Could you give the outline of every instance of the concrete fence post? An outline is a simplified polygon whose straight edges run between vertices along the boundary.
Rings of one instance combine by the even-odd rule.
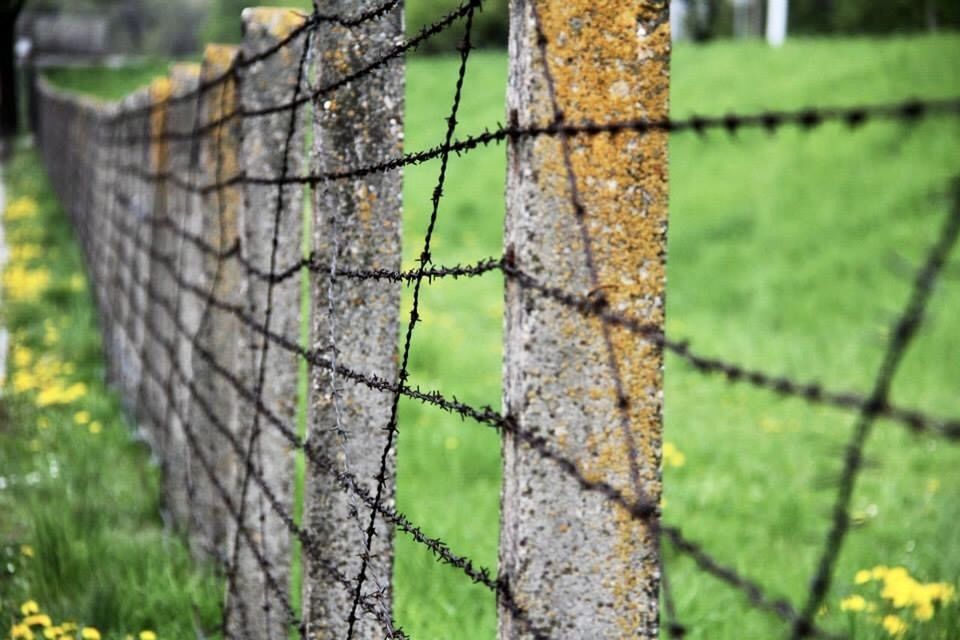
[[[151,254],[153,249],[164,241],[161,235],[168,232],[157,221],[166,215],[167,181],[162,177],[169,169],[169,147],[165,136],[168,129],[169,110],[166,100],[172,95],[173,83],[169,77],[161,77],[154,80],[150,90],[154,104],[151,110],[149,134],[153,140],[135,143],[151,145],[149,171],[158,176],[151,184],[153,195],[148,219],[140,222],[139,226],[147,228],[136,232],[146,241],[141,246],[138,257],[143,263],[138,265],[146,285],[142,288],[140,328],[143,337],[138,344],[141,362],[153,365],[162,359],[156,336],[146,328],[156,321],[162,311],[154,304],[154,278],[163,277],[157,272],[162,270]],[[155,423],[155,416],[159,415],[160,394],[157,381],[142,369],[137,390],[136,419],[141,434],[150,445],[157,456],[162,459],[162,425]],[[130,144],[118,141],[113,144]]]
[[[607,310],[662,327],[667,196],[667,142],[665,133],[625,133],[617,136],[517,137],[509,145],[505,250],[517,269],[543,283],[592,300],[605,300]],[[548,637],[589,638],[658,638],[659,553],[655,530],[598,492],[584,491],[569,474],[531,448],[523,438],[504,433],[500,572],[514,599],[499,598],[499,636],[504,639],[532,637],[525,618]],[[662,386],[662,353],[640,336],[583,315],[508,276],[506,298],[504,384],[504,409],[520,429],[544,438],[552,450],[574,462],[585,480],[609,482],[629,500],[659,500]],[[524,0],[511,3],[508,102],[510,120],[520,126],[667,117],[670,38],[667,3]]]
[[[237,434],[252,465],[240,462],[236,481],[237,501],[244,516],[240,524],[250,532],[256,552],[245,535],[235,535],[232,584],[228,594],[227,636],[235,632],[253,640],[287,637],[288,623],[282,597],[268,584],[272,582],[289,591],[292,547],[289,528],[277,511],[293,514],[294,454],[288,439],[255,408],[247,402],[239,413]],[[303,185],[270,185],[245,183],[240,233],[244,259],[251,268],[244,271],[246,316],[272,333],[297,341],[301,330],[300,281],[296,277],[276,282],[254,274],[279,271],[302,254]],[[240,334],[238,376],[246,388],[253,390],[267,409],[292,429],[295,424],[298,392],[298,356],[245,324]],[[299,107],[243,118],[241,156],[246,177],[284,178],[304,171],[304,130]],[[293,40],[276,54],[244,67],[240,84],[241,107],[246,113],[290,103],[306,90],[301,87],[303,38]],[[293,10],[256,8],[242,12],[244,34],[240,56],[250,58],[272,46],[304,23],[304,15]],[[268,491],[250,475],[258,472]],[[240,631],[244,611],[248,612],[248,624]],[[267,562],[266,571],[258,556]]]
[[[382,280],[359,280],[342,277],[337,270],[401,269],[402,170],[398,169],[356,179],[323,181],[316,187],[313,211],[313,246],[319,267],[312,275],[312,347],[335,364],[392,380],[396,378],[400,284]],[[317,560],[304,554],[303,604],[308,639],[346,638],[356,579],[359,574],[371,513],[361,499],[343,488],[329,472],[308,462],[305,514],[309,531],[316,536]],[[321,175],[380,162],[403,153],[404,61],[400,58],[318,100],[314,117],[314,171]],[[337,470],[354,476],[369,495],[375,495],[391,410],[391,395],[350,380],[327,368],[313,367],[310,388],[309,444],[337,466]],[[379,19],[348,27],[332,23],[320,24],[316,34],[316,86],[326,86],[369,63],[403,39],[403,2]],[[379,610],[376,617],[357,608],[354,638],[385,638],[384,621],[390,621],[393,550],[392,527],[378,517],[367,564],[361,596]],[[394,506],[395,449],[388,454],[381,505]],[[346,16],[360,13],[371,4],[361,0],[350,0],[337,5]]]
[[[115,213],[119,225],[128,229],[131,233],[119,235],[116,239],[120,266],[115,276],[120,294],[117,306],[119,326],[114,335],[119,347],[117,351],[119,363],[116,379],[122,404],[128,415],[136,415],[136,400],[140,377],[138,334],[142,326],[142,318],[137,305],[141,291],[137,284],[139,277],[138,268],[137,243],[141,238],[143,221],[152,214],[152,183],[144,177],[135,177],[132,181],[133,186],[117,203]],[[152,102],[154,91],[151,87],[146,87],[127,96],[122,102],[123,111],[130,110],[138,115],[125,118],[126,128],[130,136],[149,136],[152,116],[148,107]],[[125,146],[126,163],[145,173],[150,172],[150,142]]]
[[[108,276],[107,262],[112,234],[106,215],[113,189],[111,172],[115,149],[113,145],[112,135],[113,128],[112,119],[115,113],[114,103],[104,103],[97,108],[94,163],[90,177],[92,198],[87,217],[87,233],[91,236],[89,258],[86,271],[89,279],[88,286],[95,303],[102,343],[106,343],[106,319],[105,306],[110,303],[104,285]],[[42,120],[43,102],[38,98],[38,119]],[[39,88],[35,95],[41,95]]]
[[[156,440],[163,471],[165,509],[178,527],[186,528],[189,522],[190,486],[189,448],[180,418],[186,414],[184,404],[187,393],[180,376],[189,374],[182,359],[182,345],[190,339],[176,326],[184,320],[180,316],[182,304],[193,304],[176,279],[183,277],[181,258],[184,242],[182,234],[186,227],[194,196],[185,185],[193,180],[191,173],[195,165],[193,158],[198,143],[181,135],[197,126],[196,99],[189,98],[169,103],[165,119],[167,138],[165,142],[166,178],[156,183],[158,196],[154,210],[152,244],[154,250],[148,283],[153,301],[149,309],[157,335],[150,340],[157,376],[147,376],[152,407],[147,413],[158,416],[164,422],[156,426]],[[194,93],[199,81],[199,66],[195,64],[177,64],[170,71],[170,97],[174,98]],[[172,306],[177,317],[170,317],[171,309],[163,310],[163,305]],[[171,354],[166,347],[172,344],[174,348]]]
[[[199,239],[205,246],[200,255],[200,275],[190,280],[219,301],[232,305],[242,305],[240,286],[241,272],[237,258],[226,254],[237,245],[239,216],[243,195],[240,185],[234,184],[205,193],[200,199],[200,226]],[[187,292],[187,303],[199,308],[201,315],[192,358],[192,371],[196,392],[208,406],[216,408],[229,430],[235,431],[237,403],[235,389],[214,367],[211,358],[220,366],[232,370],[237,360],[237,341],[241,325],[237,317],[218,306],[208,305],[201,295]],[[202,135],[198,176],[201,184],[219,184],[238,174],[240,163],[240,124],[237,118],[225,119],[239,107],[236,76],[230,76],[206,91],[203,100],[201,123],[224,122]],[[191,511],[191,543],[195,549],[223,559],[227,556],[228,539],[232,531],[229,511],[198,459],[193,456],[191,472],[194,489]],[[235,452],[205,411],[194,403],[190,407],[189,420],[202,457],[213,465],[213,469],[224,486],[230,486],[236,463]],[[232,70],[239,48],[225,45],[209,45],[205,51],[201,72],[201,82],[209,82]]]

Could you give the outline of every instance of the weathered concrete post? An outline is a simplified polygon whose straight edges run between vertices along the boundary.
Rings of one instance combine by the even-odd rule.
[[[99,107],[98,122],[98,153],[91,180],[92,184],[93,200],[88,220],[89,232],[93,238],[91,255],[92,263],[88,266],[89,286],[95,300],[98,314],[102,343],[107,345],[109,311],[107,307],[110,302],[105,284],[109,281],[109,257],[113,250],[111,244],[116,236],[107,215],[114,195],[116,177],[114,165],[117,153],[116,142],[116,126],[113,120],[117,112],[115,103],[105,103]]]
[[[125,243],[130,243],[131,257],[127,267],[130,272],[129,338],[131,342],[130,348],[133,355],[129,366],[131,381],[125,389],[129,397],[126,405],[136,420],[142,436],[155,448],[157,444],[156,426],[146,416],[150,415],[141,404],[145,399],[141,392],[145,385],[144,361],[149,351],[147,343],[152,337],[147,329],[149,321],[145,311],[150,301],[151,248],[154,226],[152,220],[157,208],[157,201],[164,199],[165,183],[138,177],[139,188],[129,210],[124,213],[131,237],[123,237]],[[171,80],[166,77],[156,77],[145,92],[144,104],[150,106],[145,115],[145,125],[136,135],[146,139],[133,145],[142,161],[142,169],[146,174],[161,173],[166,170],[168,162],[166,141],[161,138],[166,129],[167,111],[166,101],[171,91]]]
[[[238,243],[238,222],[243,195],[240,184],[221,187],[203,195],[200,202],[200,238],[207,248],[200,253],[200,273],[194,282],[218,300],[233,305],[242,304],[239,263],[235,256],[225,255]],[[192,372],[196,392],[208,406],[216,408],[229,428],[235,430],[236,410],[236,391],[209,360],[213,356],[219,366],[232,370],[237,360],[237,339],[240,329],[239,318],[217,306],[208,305],[202,296],[188,292],[186,302],[200,308],[201,316],[192,358]],[[238,86],[234,75],[209,88],[204,96],[202,123],[225,121],[203,135],[198,173],[202,184],[221,184],[239,172],[240,128],[238,118],[224,119],[238,108]],[[211,554],[215,557],[226,557],[229,536],[231,532],[229,511],[197,458],[191,457],[191,475],[195,490],[191,504],[191,542],[195,550]],[[224,486],[230,486],[236,462],[235,452],[204,411],[193,402],[189,411],[189,420],[202,457],[212,463],[214,471]],[[201,83],[220,78],[232,68],[238,54],[239,48],[225,45],[207,45],[201,71]]]
[[[117,275],[119,291],[125,292],[118,300],[118,320],[120,324],[115,335],[120,345],[117,383],[122,403],[128,415],[136,415],[136,400],[140,377],[138,331],[142,320],[138,312],[138,280],[137,239],[142,233],[142,223],[152,212],[152,184],[145,177],[136,177],[133,181],[133,186],[121,201],[117,203],[115,214],[119,224],[130,231],[126,234],[121,234],[117,237],[121,269]],[[122,102],[123,110],[130,110],[136,114],[126,118],[128,136],[147,136],[150,131],[152,115],[149,108],[155,91],[149,86],[127,96]],[[126,147],[125,155],[129,164],[146,173],[150,172],[151,150],[150,141]]]
[[[520,137],[510,142],[505,249],[518,268],[541,282],[593,300],[602,295],[612,311],[662,326],[667,198],[667,135],[627,133],[616,136]],[[655,531],[597,492],[585,492],[571,476],[533,450],[523,439],[504,433],[500,571],[524,616],[515,616],[505,598],[500,598],[500,638],[526,638],[532,635],[522,617],[552,638],[657,638],[658,630],[659,557]],[[545,438],[553,450],[575,462],[585,479],[607,481],[632,501],[642,496],[655,503],[659,499],[662,385],[662,353],[639,336],[580,314],[509,277],[506,292],[504,406],[519,428]],[[667,2],[582,2],[574,0],[519,0],[511,3],[509,114],[520,126],[665,117],[668,113],[669,24]]]
[[[327,181],[317,185],[314,206],[314,247],[321,269],[313,275],[312,346],[336,364],[393,380],[396,376],[396,361],[400,284],[377,280],[356,280],[337,275],[337,269],[381,269],[396,271],[400,268],[402,173],[400,169],[356,179]],[[354,594],[352,584],[343,584],[328,567],[352,581],[358,576],[371,510],[356,496],[344,490],[329,473],[308,463],[305,513],[309,530],[317,536],[319,563],[304,554],[303,604],[308,639],[346,638]],[[403,153],[404,62],[402,58],[319,99],[314,118],[314,171],[323,174],[373,164]],[[391,409],[391,396],[349,380],[330,369],[313,368],[310,392],[309,442],[345,472],[355,476],[370,495],[375,494]],[[403,2],[381,18],[350,29],[334,23],[321,24],[316,33],[317,86],[325,86],[364,66],[403,38]],[[361,594],[378,608],[381,620],[390,620],[393,547],[392,527],[378,519]],[[358,608],[353,638],[381,638],[386,635],[380,620]],[[389,452],[382,505],[394,505],[394,451]],[[358,14],[371,5],[367,1],[351,0],[337,5],[346,16]]]
[[[141,362],[153,362],[160,357],[156,352],[160,349],[155,337],[147,328],[161,311],[154,303],[153,295],[154,283],[151,279],[160,277],[157,272],[163,267],[155,263],[150,250],[154,248],[154,243],[161,243],[160,234],[167,232],[156,222],[166,214],[167,180],[162,177],[169,169],[169,148],[166,138],[168,115],[168,105],[166,101],[172,93],[173,84],[169,77],[158,77],[151,83],[152,105],[149,132],[152,140],[141,143],[151,145],[149,170],[157,175],[158,179],[153,184],[153,196],[148,219],[137,225],[146,227],[141,236],[146,242],[142,243],[138,256],[143,262],[141,269],[145,276],[146,285],[143,291],[142,305],[143,313],[139,321],[142,337],[139,347]],[[159,457],[161,444],[160,433],[161,425],[155,423],[154,416],[158,415],[158,401],[148,397],[148,389],[157,384],[150,375],[141,372],[137,394],[137,424],[142,435]]]
[[[299,185],[266,185],[245,183],[241,231],[244,258],[257,271],[269,273],[287,266],[287,261],[302,253],[303,186]],[[298,357],[245,324],[241,333],[238,373],[246,388],[256,391],[263,405],[289,426],[296,422]],[[261,116],[243,117],[241,157],[246,176],[283,178],[304,171],[304,133],[300,109],[288,109]],[[235,598],[227,624],[227,635],[238,629],[243,609],[252,613],[242,635],[253,640],[286,637],[288,625],[279,596],[268,586],[268,579],[243,535],[236,535],[234,582],[227,597]],[[250,405],[243,406],[238,423],[238,435],[272,495],[287,514],[293,512],[294,457],[291,446],[281,433]],[[289,531],[259,483],[250,478],[250,468],[241,461],[237,481],[238,501],[246,516],[242,524],[251,531],[275,583],[287,587],[290,583],[291,541]],[[241,103],[245,112],[289,103],[305,90],[300,85],[304,42],[302,38],[293,40],[276,54],[245,67],[241,84]],[[245,272],[246,316],[271,331],[297,342],[301,325],[300,282],[296,277],[276,282]],[[240,55],[249,58],[273,45],[303,23],[303,14],[291,10],[258,8],[243,11],[244,35]]]
[[[181,379],[176,372],[174,358],[180,358],[180,345],[187,339],[176,326],[178,318],[171,317],[171,310],[162,307],[176,304],[181,293],[177,278],[182,276],[179,257],[184,241],[181,234],[184,227],[193,196],[179,181],[188,180],[193,162],[191,156],[198,142],[178,136],[166,140],[167,172],[180,179],[169,178],[159,183],[163,199],[154,210],[152,241],[155,257],[151,260],[149,283],[152,301],[149,312],[154,320],[157,336],[150,342],[156,376],[148,376],[151,410],[147,413],[162,417],[163,423],[156,426],[156,445],[163,469],[165,508],[178,526],[186,527],[189,520],[189,447],[178,415],[185,415],[182,406],[173,403],[181,403],[185,393]],[[196,125],[196,99],[186,99],[170,103],[167,108],[166,123],[168,132],[190,132]],[[172,67],[170,77],[172,99],[195,91],[199,81],[199,66],[194,64],[179,64]],[[177,348],[173,354],[169,353],[166,346],[172,342]],[[184,294],[185,304],[193,303]]]

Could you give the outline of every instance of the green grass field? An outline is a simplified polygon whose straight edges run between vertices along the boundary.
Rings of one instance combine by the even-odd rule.
[[[824,381],[829,387],[865,391],[876,372],[890,325],[904,303],[912,276],[947,212],[949,181],[960,172],[960,125],[955,118],[924,121],[912,126],[877,122],[854,132],[834,124],[809,132],[710,134],[705,141],[688,134],[672,139],[667,329],[702,352],[768,371]],[[676,359],[666,359],[665,439],[683,453],[684,463],[665,468],[665,516],[721,560],[795,602],[801,602],[827,527],[844,444],[851,431],[854,416],[701,376]],[[885,39],[797,40],[774,52],[760,44],[721,43],[705,47],[677,47],[673,63],[672,112],[677,117],[766,107],[783,108],[953,96],[960,93],[960,36]],[[904,566],[919,582],[959,584],[960,571],[960,446],[912,435],[896,424],[880,422],[867,448],[867,464],[854,496],[854,521],[821,622],[864,639],[889,637],[877,619],[886,613],[874,583],[854,585],[856,571],[881,565]],[[404,400],[398,457],[398,507],[428,532],[486,567],[496,567],[500,443],[491,430]],[[412,382],[474,404],[500,405],[502,282],[492,274],[479,279],[437,282],[424,289],[413,347]],[[395,577],[397,622],[414,638],[492,638],[495,634],[494,597],[398,534]],[[501,253],[505,159],[502,146],[453,159],[433,250],[437,264],[468,262]],[[955,255],[937,292],[926,324],[895,382],[895,401],[943,415],[960,415],[960,320],[960,257]],[[783,624],[750,608],[742,598],[666,548],[666,558],[681,620],[697,639],[775,638],[783,636]],[[407,147],[411,151],[431,146],[442,138],[457,66],[453,58],[412,58],[408,63]],[[479,51],[471,57],[459,132],[465,136],[504,119],[505,54]],[[419,253],[438,165],[433,161],[405,173],[404,265],[411,266]],[[28,491],[8,504],[27,523],[16,532],[15,544],[33,544],[44,526],[79,542],[84,532],[60,528],[45,504]],[[54,77],[64,86],[117,95],[142,82],[145,75],[70,71]],[[960,613],[955,603],[921,623],[908,608],[898,612],[908,627],[905,638],[955,639]],[[131,470],[143,467],[143,452],[126,445],[118,422],[115,442],[82,440],[82,454],[96,460],[123,455]],[[41,553],[18,568],[17,591],[0,582],[4,606],[39,590],[46,560]],[[138,518],[155,521],[155,479],[145,485],[128,477],[119,479],[140,505]],[[0,454],[19,459],[30,427],[8,410],[14,435]],[[882,606],[874,612],[841,612],[840,599],[857,593]],[[214,610],[220,592],[194,577],[204,610]],[[77,597],[63,614],[95,621],[93,605]],[[112,510],[115,499],[89,489],[86,508]],[[134,630],[140,622],[117,608],[114,630]],[[102,583],[124,584],[128,571],[103,572]],[[41,307],[34,318],[64,316],[56,307]],[[93,341],[88,321],[76,330]],[[92,380],[97,355],[89,353]],[[64,230],[55,242],[68,243]]]

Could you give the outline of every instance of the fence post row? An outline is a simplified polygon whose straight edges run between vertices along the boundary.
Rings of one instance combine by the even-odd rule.
[[[403,41],[403,2],[359,24],[323,20],[286,42],[306,18],[284,9],[245,9],[241,47],[209,46],[202,65],[175,65],[169,76],[113,105],[94,104],[37,82],[39,152],[79,234],[101,318],[109,375],[163,467],[165,504],[176,526],[190,532],[193,550],[223,560],[229,571],[224,632],[255,640],[286,637],[293,619],[290,593],[293,532],[303,541],[302,630],[311,638],[392,636],[392,528],[368,503],[393,508],[396,452],[385,447],[393,397],[344,376],[346,369],[395,381],[401,283],[351,278],[348,270],[400,271],[402,171],[317,181],[313,190],[308,347],[317,356],[308,385],[307,466],[302,529],[292,521],[299,361],[293,350],[270,339],[268,333],[294,340],[304,332],[301,276],[275,277],[303,257],[304,187],[286,179],[306,173],[306,125],[301,108],[271,109],[300,101],[312,113],[312,172],[322,175],[388,160],[403,152],[404,64],[402,55],[312,101],[303,96],[363,68]],[[660,569],[656,519],[641,520],[610,500],[610,487],[627,501],[658,503],[663,355],[655,342],[560,303],[530,286],[530,278],[663,329],[668,140],[662,131],[619,135],[512,137],[508,145],[504,407],[511,426],[504,434],[498,607],[500,637],[657,637]],[[585,3],[578,0],[526,0],[511,3],[508,119],[517,126],[666,118],[670,44],[667,3]],[[346,15],[360,15],[370,3],[354,0],[339,4]],[[284,40],[274,55],[257,56]],[[571,460],[576,473],[553,460]]]
[[[392,408],[392,396],[341,376],[333,368],[341,366],[395,380],[401,283],[343,278],[336,270],[384,269],[398,272],[401,262],[402,171],[398,169],[361,178],[321,182],[316,189],[313,210],[313,246],[319,268],[313,277],[312,347],[327,359],[331,367],[314,367],[310,390],[309,446],[332,464],[336,472],[355,477],[361,490],[375,497],[381,472],[381,506],[394,506],[395,446],[383,458]],[[305,553],[304,616],[309,638],[346,638],[352,615],[357,616],[353,638],[383,638],[390,627],[393,552],[392,527],[341,483],[326,469],[308,461],[305,515],[307,528],[317,536],[319,558],[311,559]],[[403,153],[404,61],[399,58],[319,99],[314,111],[313,163],[316,173],[328,173],[384,161]],[[325,86],[376,60],[403,39],[403,2],[381,18],[348,28],[336,23],[320,24],[316,32],[316,86]],[[370,2],[351,0],[337,5],[347,15],[359,15]],[[353,605],[357,590],[381,615],[364,614]],[[365,567],[358,551],[370,543]],[[352,584],[362,572],[363,585]],[[372,524],[376,534],[367,535]]]
[[[617,136],[520,138],[509,143],[505,253],[515,266],[539,281],[575,294],[605,300],[608,309],[662,327],[667,193],[667,135],[630,133]],[[584,316],[508,278],[506,300],[504,386],[504,408],[520,430],[544,437],[556,452],[574,462],[586,480],[607,482],[630,499],[659,500],[662,385],[662,353],[642,337]],[[500,572],[532,624],[552,637],[658,637],[659,566],[657,538],[649,523],[636,521],[600,493],[586,491],[557,465],[543,459],[523,438],[504,434]],[[535,0],[511,3],[508,107],[510,121],[522,125],[666,117],[670,36],[666,3],[592,3],[567,0]],[[500,638],[527,638],[530,633],[501,598],[499,614]]]

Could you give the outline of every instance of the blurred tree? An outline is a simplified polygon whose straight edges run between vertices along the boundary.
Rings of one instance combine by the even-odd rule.
[[[790,6],[790,25],[792,31],[811,34],[839,33],[846,34],[885,34],[915,31],[960,28],[960,3],[956,0],[885,0],[881,3],[874,0],[792,0]]]
[[[235,43],[239,42],[241,37],[241,21],[240,16],[243,9],[252,3],[245,0],[215,0],[210,3],[210,8],[203,28],[201,32],[201,41],[206,42],[212,42]]]
[[[14,50],[16,35],[16,21],[25,3],[25,0],[0,0],[0,136],[7,137],[15,134],[18,129],[18,109],[16,79],[16,63]]]

